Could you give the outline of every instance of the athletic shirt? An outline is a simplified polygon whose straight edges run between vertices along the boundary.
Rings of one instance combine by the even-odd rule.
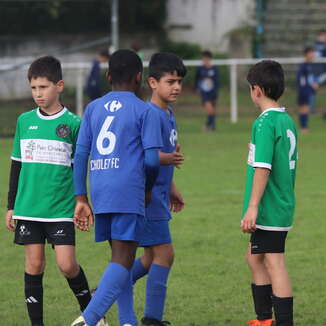
[[[306,62],[307,63],[304,63],[300,64],[299,69],[297,73],[297,87],[300,94],[307,94],[305,95],[315,94],[315,91],[312,85],[314,82],[318,82],[313,72],[313,68],[315,64]]]
[[[253,125],[248,160],[246,186],[245,191],[243,216],[247,210],[252,190],[254,173],[256,167],[271,169],[267,184],[259,205],[256,227],[259,229],[277,231],[284,231],[288,230],[292,227],[295,204],[295,197],[294,190],[297,160],[297,132],[295,124],[291,117],[287,114],[284,108],[272,108],[263,112],[256,120]]]
[[[146,209],[146,218],[154,220],[166,220],[171,219],[170,206],[170,198],[172,181],[173,179],[174,165],[161,165],[160,168],[159,173],[152,191],[152,199],[149,205]],[[161,148],[161,152],[166,153],[171,153],[175,151],[178,137],[175,117],[172,109],[168,108],[169,114],[162,109],[149,101],[151,108],[159,114],[161,126],[160,130],[163,143],[163,147]]]
[[[208,67],[202,66],[197,69],[196,75],[196,79],[195,83],[197,88],[203,93],[217,92],[217,88],[219,87],[219,75],[217,67]]]
[[[72,167],[72,161],[81,120],[75,115],[65,108],[55,115],[47,116],[42,115],[38,108],[18,116],[12,155],[12,160],[21,161],[22,165],[21,171],[19,176],[18,189],[15,201],[13,219],[29,220],[47,222],[68,221],[72,221],[75,203],[73,188]]]
[[[87,106],[78,139],[77,144],[85,147],[90,152],[90,190],[94,213],[132,213],[141,215],[145,214],[144,200],[145,186],[144,155],[144,150],[151,148],[162,148],[160,120],[158,113],[150,108],[148,104],[137,98],[134,93],[125,91],[117,92],[113,91],[92,102]]]

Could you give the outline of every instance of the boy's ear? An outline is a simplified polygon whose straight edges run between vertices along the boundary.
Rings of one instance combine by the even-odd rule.
[[[109,83],[112,84],[112,79],[111,75],[107,72],[106,73],[106,77]]]
[[[61,80],[57,82],[56,85],[58,89],[59,92],[61,93],[63,91],[64,87],[64,80]]]
[[[148,84],[151,89],[155,89],[157,86],[157,80],[153,77],[149,77],[147,80]]]
[[[253,91],[255,92],[256,97],[260,97],[264,95],[264,91],[263,90],[260,86],[256,85],[251,86],[253,87]]]
[[[135,79],[138,84],[141,83],[142,77],[142,72],[138,72]]]

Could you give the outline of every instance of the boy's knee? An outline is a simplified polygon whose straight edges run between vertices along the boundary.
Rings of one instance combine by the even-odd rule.
[[[285,259],[283,254],[266,254],[266,258],[265,260],[267,269],[270,271],[281,270],[286,268],[285,263]]]
[[[79,265],[74,261],[66,261],[64,262],[57,262],[58,267],[60,271],[65,277],[69,278],[73,278],[77,276],[79,272]]]
[[[26,261],[25,267],[25,271],[29,274],[34,275],[38,275],[43,273],[45,268],[45,260],[41,259],[32,259],[34,260],[30,260]]]
[[[154,249],[154,254],[153,263],[164,266],[169,267],[171,267],[174,261],[174,257],[175,257],[173,246],[169,244],[169,245],[160,246]]]

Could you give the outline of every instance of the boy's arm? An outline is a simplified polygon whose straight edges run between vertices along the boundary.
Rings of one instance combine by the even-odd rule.
[[[241,222],[241,228],[243,232],[248,233],[253,233],[256,229],[256,222],[258,211],[258,207],[261,199],[263,195],[269,178],[270,170],[266,168],[255,168],[255,172],[253,180],[252,190],[248,208]]]
[[[145,177],[146,177],[145,190],[145,206],[147,206],[151,200],[151,191],[156,181],[159,171],[160,164],[159,149],[157,148],[151,148],[145,150],[144,155]]]
[[[8,203],[7,205],[8,211],[6,215],[6,226],[8,230],[13,231],[15,230],[15,224],[12,219],[13,214],[13,210],[17,192],[18,186],[19,177],[21,169],[21,163],[20,161],[12,160],[11,162],[11,166],[9,184],[8,199]]]
[[[175,167],[180,168],[184,160],[184,158],[182,154],[180,152],[180,145],[178,144],[176,145],[176,149],[175,151],[171,153],[167,153],[161,152],[159,153],[160,157],[160,165],[175,165]]]
[[[170,207],[171,211],[176,212],[180,212],[184,207],[184,203],[185,205],[183,198],[181,194],[176,187],[175,183],[173,182],[172,181],[171,188],[170,203]]]
[[[86,184],[88,164],[89,150],[86,146],[81,145],[77,145],[75,154],[74,159],[73,178],[74,182],[74,188],[76,199],[76,205],[74,213],[74,222],[77,227],[81,230],[86,231],[90,230],[89,226],[93,225],[94,219],[91,207],[90,207],[87,196],[87,188]]]

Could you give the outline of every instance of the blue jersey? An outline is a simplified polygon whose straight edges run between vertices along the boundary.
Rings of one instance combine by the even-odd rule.
[[[314,64],[312,63],[305,62],[300,65],[297,74],[297,85],[299,96],[309,96],[315,93],[315,91],[312,85],[315,81],[316,83],[316,78],[314,74],[313,67]]]
[[[197,69],[195,82],[196,88],[200,90],[201,93],[217,93],[217,92],[219,85],[219,73],[217,67],[212,67],[208,68],[204,66],[202,66]]]
[[[146,218],[158,220],[166,220],[171,218],[170,209],[170,195],[174,169],[174,165],[161,165],[158,177],[157,176],[156,182],[152,190],[152,200],[146,210]],[[161,152],[170,153],[175,151],[177,143],[177,130],[176,121],[172,109],[168,107],[169,114],[154,104],[153,103],[149,103],[153,111],[158,112],[160,119],[161,126],[160,130],[163,143],[163,147],[161,148]]]
[[[145,215],[144,200],[145,185],[144,154],[145,149],[162,147],[162,140],[160,130],[160,121],[158,113],[151,109],[149,105],[138,98],[132,92],[111,92],[92,102],[87,106],[84,118],[81,125],[77,144],[86,147],[90,153],[90,190],[94,213],[133,213],[141,215]]]

